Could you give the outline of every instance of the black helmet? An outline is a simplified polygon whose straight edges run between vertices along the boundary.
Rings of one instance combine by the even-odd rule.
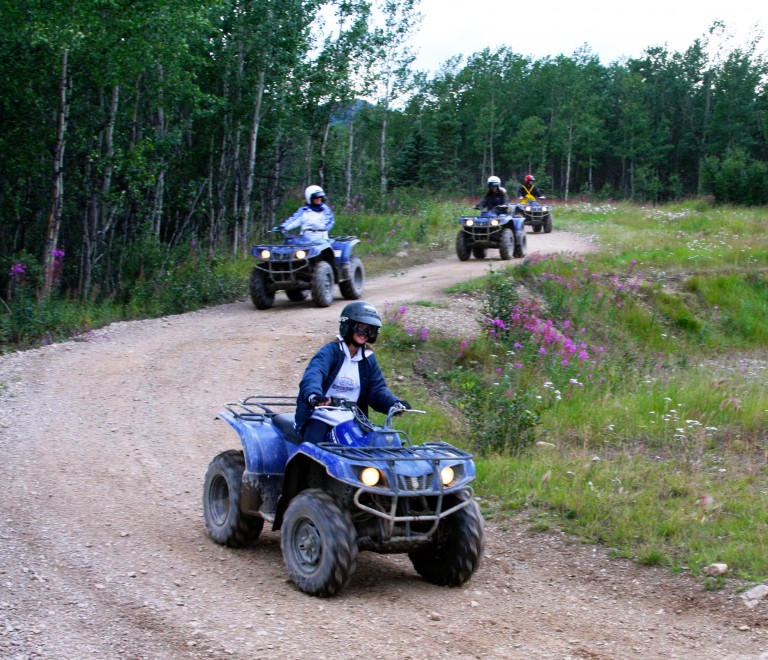
[[[379,329],[382,325],[381,317],[374,306],[368,302],[360,301],[355,301],[346,305],[342,311],[340,317],[339,334],[346,341],[350,338],[353,330],[356,323],[365,323],[372,327],[368,337],[368,342],[372,344],[376,341]]]

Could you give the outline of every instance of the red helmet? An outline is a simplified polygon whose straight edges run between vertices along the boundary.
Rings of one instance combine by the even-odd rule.
[[[525,178],[525,182],[527,183],[531,183],[535,182],[535,177],[529,174]]]

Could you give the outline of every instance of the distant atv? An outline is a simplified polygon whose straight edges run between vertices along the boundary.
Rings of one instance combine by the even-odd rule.
[[[480,216],[464,216],[460,218],[459,223],[461,227],[456,240],[456,252],[460,261],[467,261],[472,255],[478,259],[485,259],[488,248],[497,248],[502,260],[508,260],[512,258],[523,258],[527,252],[527,243],[523,217],[508,214],[509,206],[501,205],[490,211],[481,211]]]
[[[281,534],[281,548],[288,573],[301,592],[326,598],[338,594],[348,584],[355,569],[359,550],[381,553],[407,553],[416,572],[430,584],[459,587],[472,577],[480,562],[484,543],[483,519],[470,487],[476,473],[471,454],[438,440],[415,445],[404,431],[391,427],[395,415],[424,412],[404,408],[399,402],[390,409],[383,426],[373,425],[353,402],[333,398],[330,408],[351,410],[355,418],[336,425],[321,444],[306,443],[294,427],[295,396],[253,396],[229,405],[218,416],[238,433],[243,449],[223,451],[211,460],[203,485],[204,522],[214,542],[235,548],[248,546],[257,539],[266,523]]]
[[[532,227],[534,233],[540,233],[543,228],[544,233],[551,233],[553,226],[553,221],[551,211],[551,204],[543,203],[538,200],[521,200],[516,207],[516,214],[524,216],[524,225]]]
[[[260,310],[272,308],[276,291],[284,290],[289,300],[296,302],[304,301],[310,294],[315,307],[329,307],[334,299],[333,287],[337,282],[343,298],[354,301],[363,295],[365,276],[362,260],[351,254],[354,246],[361,241],[354,236],[332,237],[328,240],[310,240],[302,236],[287,236],[282,244],[265,244],[254,246],[250,252],[258,260],[251,273],[250,293],[254,306]]]

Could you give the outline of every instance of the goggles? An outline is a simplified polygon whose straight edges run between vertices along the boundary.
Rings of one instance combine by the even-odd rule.
[[[379,328],[378,327],[369,325],[365,323],[355,323],[352,327],[353,333],[362,336],[367,337],[374,340],[377,336]]]

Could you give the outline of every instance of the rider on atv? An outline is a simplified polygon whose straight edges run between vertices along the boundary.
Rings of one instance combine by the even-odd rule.
[[[325,203],[326,197],[324,190],[320,186],[310,185],[305,190],[306,205],[301,206],[293,215],[280,225],[281,231],[286,232],[301,226],[302,235],[309,240],[328,240],[330,230],[335,222],[334,216],[330,207]]]
[[[535,184],[535,177],[529,174],[525,177],[524,182],[518,189],[518,196],[521,202],[530,201],[534,201],[545,196]]]
[[[296,430],[302,433],[304,440],[313,443],[322,442],[331,428],[354,417],[349,410],[330,410],[324,407],[330,405],[334,397],[356,402],[366,416],[369,406],[378,412],[386,413],[394,404],[399,403],[408,410],[412,407],[409,403],[396,397],[388,388],[384,377],[373,352],[367,345],[375,342],[382,324],[380,316],[374,306],[365,301],[356,301],[346,305],[340,314],[339,337],[321,348],[309,362],[300,385],[295,418]]]
[[[505,189],[501,185],[500,177],[494,176],[490,176],[487,182],[487,191],[485,197],[473,208],[480,210],[486,210],[493,211],[496,206],[501,206],[508,205],[510,201]]]

